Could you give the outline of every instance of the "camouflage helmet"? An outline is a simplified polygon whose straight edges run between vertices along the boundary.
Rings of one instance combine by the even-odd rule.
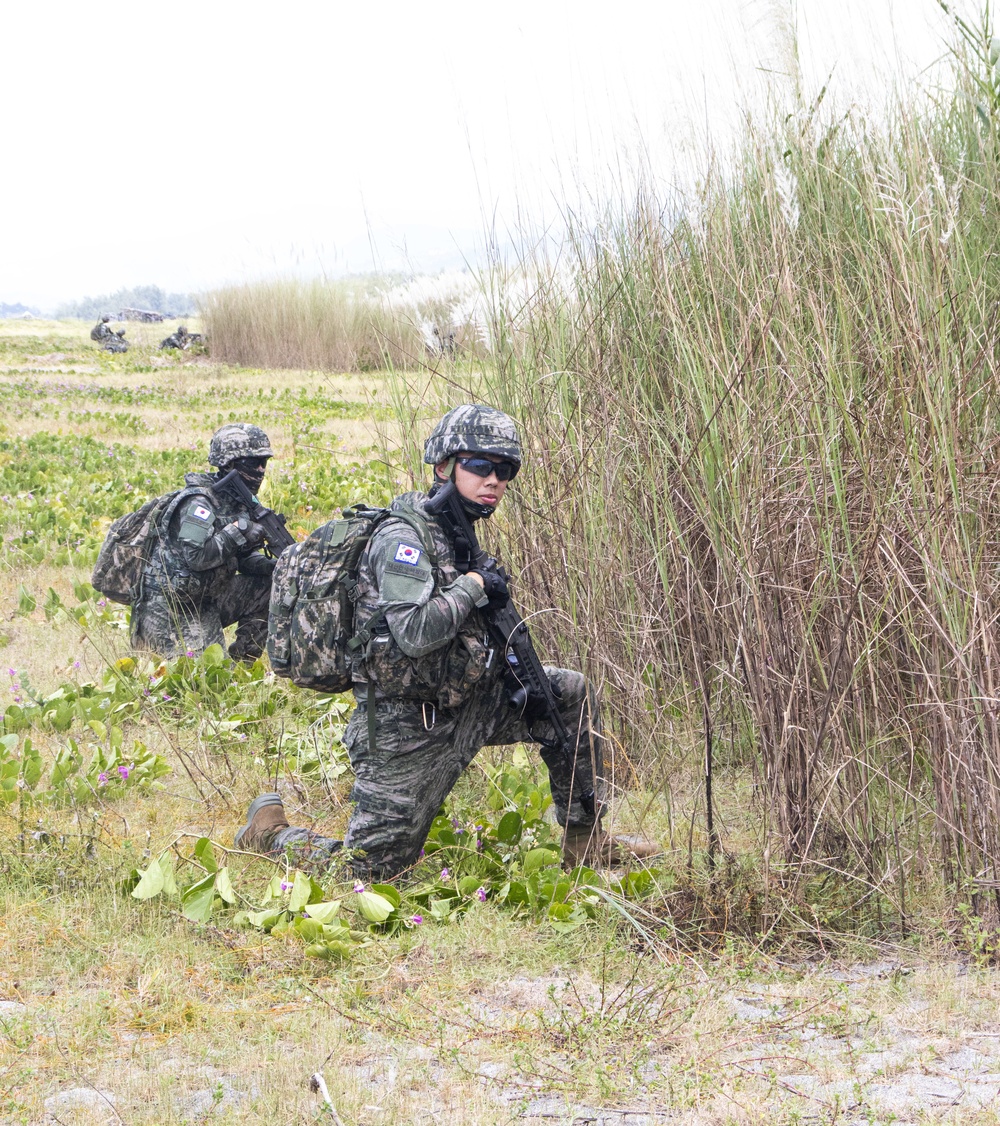
[[[508,459],[520,467],[522,454],[515,421],[497,408],[479,404],[464,404],[448,411],[437,424],[425,443],[424,452],[424,463],[434,465],[461,451],[492,454]]]
[[[226,424],[215,431],[210,440],[208,459],[210,465],[222,469],[238,457],[274,457],[267,434],[260,428],[250,423],[240,422]]]

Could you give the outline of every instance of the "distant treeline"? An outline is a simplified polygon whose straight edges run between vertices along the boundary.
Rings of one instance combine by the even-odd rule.
[[[76,317],[95,320],[105,314],[114,315],[123,308],[136,308],[179,316],[189,316],[196,312],[195,300],[191,294],[169,293],[157,286],[150,285],[121,289],[114,294],[86,297],[79,301],[60,305],[56,311],[56,317]]]

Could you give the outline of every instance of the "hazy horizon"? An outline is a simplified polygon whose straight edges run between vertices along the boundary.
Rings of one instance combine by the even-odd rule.
[[[64,303],[147,283],[191,294],[266,275],[337,276],[375,271],[432,273],[478,263],[493,231],[503,241],[526,221],[539,229],[556,221],[561,207],[597,196],[641,158],[664,185],[687,178],[709,142],[725,148],[745,109],[759,103],[761,86],[787,87],[797,64],[806,96],[815,95],[831,73],[831,97],[878,101],[891,84],[924,73],[943,52],[949,25],[935,0],[848,0],[832,12],[819,0],[802,0],[796,9],[766,0],[709,0],[696,13],[676,0],[656,6],[625,2],[612,19],[595,3],[509,4],[502,17],[449,2],[414,8],[393,2],[349,12],[310,2],[280,15],[255,5],[199,7],[182,0],[164,21],[158,13],[110,3],[98,19],[41,5],[9,14],[10,42],[22,44],[0,77],[0,92],[20,113],[6,123],[8,163],[0,300],[51,310]],[[788,57],[797,30],[798,61]]]

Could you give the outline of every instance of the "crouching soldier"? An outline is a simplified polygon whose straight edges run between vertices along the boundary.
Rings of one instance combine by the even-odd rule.
[[[234,469],[253,495],[263,483],[268,460],[274,455],[265,432],[258,427],[244,422],[224,425],[212,435],[207,460],[219,473],[188,473],[183,488],[164,510],[131,612],[132,645],[171,657],[187,652],[200,653],[212,644],[223,644],[223,628],[236,622],[236,637],[228,652],[236,660],[253,660],[261,655],[266,642],[268,605],[275,560],[264,553],[265,531],[253,518],[244,501],[218,486],[224,475]]]
[[[161,342],[160,349],[187,349],[193,338],[187,331],[184,325],[178,327],[175,331]]]
[[[91,331],[90,338],[94,341],[100,343],[104,350],[115,353],[123,353],[128,351],[128,343],[125,339],[125,330],[110,330],[110,315],[103,315]]]
[[[391,507],[407,516],[381,522],[367,546],[359,569],[355,627],[364,644],[357,649],[352,674],[357,705],[344,736],[356,778],[351,798],[356,802],[344,843],[289,825],[277,792],[256,797],[235,840],[239,847],[262,852],[279,852],[296,845],[314,861],[345,847],[353,850],[355,873],[387,879],[416,862],[434,817],[466,767],[483,746],[541,741],[558,823],[566,828],[565,864],[611,865],[657,852],[650,843],[612,838],[602,827],[602,741],[596,696],[578,671],[544,667],[574,756],[556,751],[552,725],[544,717],[530,721],[512,707],[505,660],[489,640],[485,611],[508,604],[507,580],[501,568],[476,565],[454,509],[427,505],[449,481],[455,486],[449,497],[471,522],[489,519],[521,466],[522,452],[514,421],[498,409],[467,404],[446,413],[425,444],[425,462],[433,466],[435,482],[429,494],[411,493],[395,498]]]

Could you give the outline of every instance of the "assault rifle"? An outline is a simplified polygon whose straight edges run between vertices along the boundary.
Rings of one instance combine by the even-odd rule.
[[[505,658],[505,678],[509,691],[508,703],[517,713],[528,720],[545,720],[554,731],[554,738],[542,737],[529,727],[531,738],[545,748],[562,754],[575,781],[580,781],[577,765],[577,745],[563,721],[558,701],[536,651],[527,624],[509,599],[506,606],[482,610],[492,642]],[[501,566],[482,549],[473,526],[461,505],[459,495],[452,481],[448,481],[426,503],[425,510],[434,516],[447,512],[452,519],[456,535],[456,555],[460,570],[464,563],[458,551],[463,547],[467,550],[468,570],[483,573],[491,571],[501,574],[506,582],[507,575]],[[595,817],[595,795],[593,787],[581,785],[576,793],[585,812],[591,817]]]
[[[268,552],[275,557],[279,556],[284,549],[295,543],[295,539],[287,529],[285,516],[263,506],[251,492],[236,469],[228,472],[212,485],[213,490],[228,491],[247,508],[253,521],[261,525],[264,530],[265,542]]]

